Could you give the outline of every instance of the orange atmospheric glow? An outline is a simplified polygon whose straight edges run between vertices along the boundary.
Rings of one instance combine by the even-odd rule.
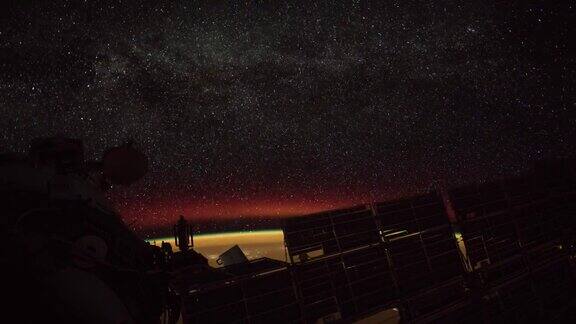
[[[129,222],[134,220],[144,227],[172,224],[177,219],[178,215],[184,215],[190,219],[202,220],[213,219],[229,219],[243,217],[251,217],[255,218],[262,217],[285,217],[297,215],[302,215],[369,202],[370,199],[352,196],[348,199],[336,200],[316,200],[296,199],[292,200],[272,199],[255,199],[239,201],[209,201],[205,200],[193,201],[158,201],[148,203],[134,202],[118,208],[121,215]]]

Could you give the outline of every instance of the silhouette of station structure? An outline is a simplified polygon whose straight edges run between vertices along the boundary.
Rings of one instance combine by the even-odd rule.
[[[542,161],[530,172],[506,179],[437,190],[399,199],[285,219],[283,225],[287,262],[265,258],[248,260],[237,245],[220,255],[218,268],[210,267],[206,258],[194,250],[193,225],[181,217],[173,229],[178,252],[164,241],[160,247],[147,244],[133,233],[101,194],[113,185],[128,185],[142,177],[149,167],[146,157],[129,143],[106,150],[100,161],[85,161],[82,141],[58,137],[39,139],[32,143],[27,155],[0,154],[0,200],[2,207],[0,230],[6,242],[0,249],[0,259],[7,274],[0,277],[7,299],[4,306],[15,314],[26,314],[30,322],[80,323],[84,322],[141,323],[175,323],[181,315],[185,323],[351,323],[385,312],[398,313],[402,323],[576,323],[575,231],[576,227],[576,160]]]
[[[402,323],[562,323],[576,321],[576,282],[574,262],[574,233],[576,218],[576,178],[574,161],[552,161],[537,165],[530,173],[496,181],[439,190],[400,199],[286,219],[283,228],[288,263],[264,258],[230,265],[216,270],[222,277],[211,280],[181,285],[178,293],[182,301],[182,313],[185,323],[304,323],[353,322],[382,311],[397,311]]]

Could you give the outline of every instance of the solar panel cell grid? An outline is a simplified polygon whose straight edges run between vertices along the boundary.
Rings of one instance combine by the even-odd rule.
[[[563,306],[574,304],[573,292],[576,285],[568,259],[567,245],[571,244],[576,206],[576,188],[571,181],[535,181],[528,176],[453,189],[449,191],[451,203],[456,211],[467,257],[476,269],[466,276],[469,292],[465,291],[464,268],[452,227],[448,220],[443,200],[435,192],[393,201],[326,212],[286,220],[283,228],[289,257],[295,262],[284,270],[237,280],[216,289],[200,291],[186,297],[186,316],[197,322],[238,322],[263,323],[276,321],[313,323],[322,317],[347,320],[382,308],[399,307],[407,321],[445,323],[482,323],[486,318],[493,323],[520,323],[553,317]]]

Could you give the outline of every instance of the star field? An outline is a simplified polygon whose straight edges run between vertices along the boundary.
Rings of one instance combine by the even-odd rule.
[[[0,148],[21,152],[33,137],[60,134],[83,139],[92,158],[98,157],[105,148],[132,139],[151,159],[151,171],[142,181],[129,188],[115,188],[109,193],[126,220],[141,231],[170,224],[180,212],[197,219],[250,218],[254,228],[271,217],[297,214],[397,196],[429,188],[435,180],[450,183],[476,181],[521,171],[538,159],[568,156],[574,153],[576,133],[574,78],[574,5],[570,2],[521,1],[503,4],[469,1],[420,4],[411,1],[349,2],[251,2],[228,4],[212,1],[176,1],[169,5],[128,2],[57,2],[11,6],[0,25]]]

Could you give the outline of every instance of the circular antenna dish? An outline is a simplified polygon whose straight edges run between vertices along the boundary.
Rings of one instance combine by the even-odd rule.
[[[121,146],[112,148],[106,151],[102,160],[103,172],[104,177],[113,184],[128,185],[133,183],[143,177],[148,172],[148,162],[145,155],[128,144]]]

